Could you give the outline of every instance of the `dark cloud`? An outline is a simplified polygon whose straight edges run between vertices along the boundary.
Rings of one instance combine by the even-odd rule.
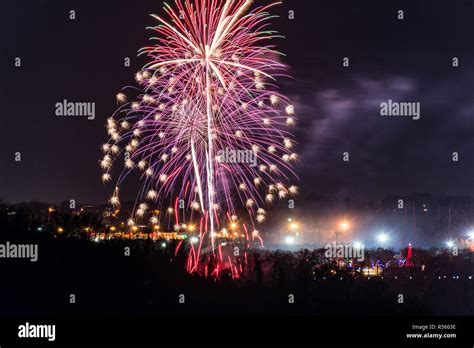
[[[474,194],[467,182],[474,173],[474,167],[471,162],[473,151],[472,141],[474,101],[464,92],[471,86],[473,80],[470,72],[456,78],[444,78],[432,84],[432,76],[358,75],[343,87],[328,88],[315,91],[304,98],[297,98],[297,109],[304,125],[300,130],[304,140],[301,146],[303,162],[302,182],[306,190],[329,194],[359,195],[369,197],[397,193],[426,191],[436,193],[461,194]],[[388,100],[421,103],[421,118],[417,120],[401,117],[381,117],[380,104]],[[451,162],[452,152],[459,152],[461,161],[457,163]],[[347,151],[350,155],[350,162],[342,163],[342,153]]]

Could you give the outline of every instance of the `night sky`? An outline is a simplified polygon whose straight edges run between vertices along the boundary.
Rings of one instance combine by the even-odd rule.
[[[458,195],[474,195],[474,188],[471,184],[474,173],[474,99],[474,20],[474,1],[383,1],[287,0],[275,11],[283,17],[275,21],[275,28],[287,38],[276,41],[293,78],[279,81],[282,91],[293,100],[299,120],[297,139],[302,160],[297,169],[303,199],[314,194],[371,198],[381,198],[388,194],[407,194],[417,192]],[[105,123],[116,107],[115,95],[125,85],[135,85],[134,74],[147,62],[137,55],[138,49],[147,44],[151,31],[144,29],[157,23],[149,14],[162,12],[162,0],[110,1],[6,1],[2,2],[0,13],[1,44],[0,59],[0,100],[2,108],[0,122],[0,198],[10,202],[37,200],[56,203],[74,198],[78,202],[105,203],[111,192],[112,185],[102,185],[98,162],[101,157],[100,145],[106,141]],[[421,103],[421,118],[415,121],[408,117],[380,117],[380,103],[389,100]],[[96,103],[96,117],[93,121],[83,117],[56,117],[55,104],[64,100]],[[342,57],[350,57],[350,67],[342,67]],[[350,162],[342,162],[342,154],[346,150],[350,155]],[[131,57],[131,67],[123,67],[124,57]],[[459,68],[452,67],[452,57],[459,57]],[[404,21],[397,20],[398,9],[404,10]],[[459,162],[452,162],[452,152],[459,152]],[[76,20],[69,20],[70,9],[76,10]],[[21,57],[21,68],[14,67],[15,57]],[[295,20],[288,19],[288,10],[295,10]],[[21,152],[22,162],[15,162],[15,152]]]

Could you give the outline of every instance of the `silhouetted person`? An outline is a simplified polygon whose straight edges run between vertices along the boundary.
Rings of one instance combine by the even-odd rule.
[[[263,278],[262,261],[259,253],[255,253],[254,256],[254,272],[256,272],[256,282],[259,287],[263,285]]]

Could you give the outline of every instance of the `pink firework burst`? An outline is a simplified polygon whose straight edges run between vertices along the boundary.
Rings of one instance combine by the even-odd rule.
[[[140,171],[141,185],[129,224],[134,225],[144,218],[154,225],[167,218],[155,211],[166,212],[174,221],[175,230],[186,229],[190,237],[187,269],[192,272],[197,271],[202,260],[211,255],[215,262],[204,262],[205,274],[219,274],[219,270],[225,267],[236,277],[242,272],[241,261],[223,252],[221,240],[233,241],[242,237],[246,255],[250,239],[262,241],[255,226],[265,221],[266,211],[264,207],[276,200],[298,194],[298,187],[289,184],[289,177],[294,175],[292,167],[298,157],[294,150],[291,128],[295,123],[294,108],[287,98],[277,91],[276,78],[283,76],[286,68],[278,59],[279,53],[267,41],[276,37],[276,33],[268,29],[272,17],[267,11],[276,4],[251,9],[251,0],[176,0],[174,8],[165,4],[166,17],[152,15],[159,23],[151,29],[155,32],[154,44],[139,50],[151,60],[135,76],[142,93],[132,100],[121,92],[116,97],[122,105],[106,123],[110,140],[103,145],[104,157],[101,162],[104,182],[111,180],[113,164],[124,165],[117,179],[116,187],[110,201],[116,207],[120,207],[119,190],[128,174],[136,170]],[[237,216],[242,210],[246,212],[242,222]],[[189,213],[180,219],[179,208]]]

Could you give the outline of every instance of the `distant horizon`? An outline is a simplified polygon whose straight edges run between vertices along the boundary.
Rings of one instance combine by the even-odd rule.
[[[459,194],[435,193],[423,192],[415,192],[404,194],[388,193],[379,197],[371,197],[369,198],[360,196],[356,196],[321,194],[310,192],[311,193],[301,195],[304,197],[298,206],[302,206],[311,205],[315,200],[310,201],[306,200],[308,196],[314,196],[325,199],[333,199],[342,201],[348,199],[352,202],[362,203],[377,202],[382,203],[385,199],[392,198],[412,198],[415,196],[429,196],[435,198],[470,199],[474,199],[474,195],[467,194],[463,195]],[[0,196],[0,203],[14,205],[34,203],[41,203],[55,205],[60,205],[74,198],[68,198],[58,202],[54,202],[38,199],[32,199],[28,201],[16,201],[16,202],[7,200]],[[106,201],[102,202],[88,202],[76,201],[76,204],[100,206],[105,205],[112,205]],[[127,199],[122,202],[122,205],[135,204],[135,199]]]

